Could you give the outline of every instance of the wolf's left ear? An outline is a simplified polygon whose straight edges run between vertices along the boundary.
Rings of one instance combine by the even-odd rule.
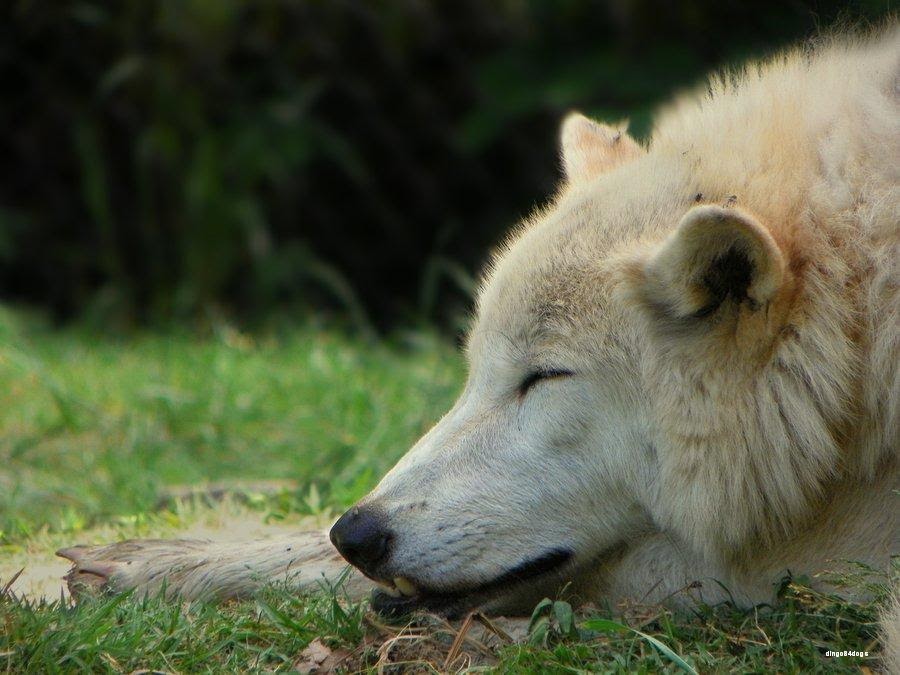
[[[644,268],[643,295],[647,302],[671,318],[703,317],[711,314],[728,300],[737,303],[747,302],[752,309],[765,305],[781,287],[784,276],[784,257],[780,248],[766,227],[746,211],[712,205],[693,207],[682,219],[676,230],[647,261]]]
[[[566,117],[561,126],[560,133],[560,144],[565,176],[571,184],[595,177],[643,154],[641,147],[625,131],[592,120],[577,112],[572,112]]]

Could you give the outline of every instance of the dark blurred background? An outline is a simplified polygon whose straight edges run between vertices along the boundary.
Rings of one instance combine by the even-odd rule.
[[[573,107],[610,121],[629,116],[636,135],[648,134],[653,106],[718,66],[764,54],[838,23],[874,23],[891,9],[890,1],[840,2],[699,0],[507,1],[191,0],[75,1],[5,0],[0,11],[0,301],[39,306],[59,322],[77,319],[107,327],[202,320],[212,314],[251,324],[274,314],[328,314],[368,332],[434,320],[452,328],[469,305],[476,272],[505,229],[552,193],[558,174],[556,135],[559,118]]]

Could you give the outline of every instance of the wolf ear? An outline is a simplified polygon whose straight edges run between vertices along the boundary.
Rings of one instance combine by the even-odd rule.
[[[623,130],[614,128],[594,121],[577,112],[572,112],[563,120],[560,132],[560,145],[565,175],[570,184],[593,178],[641,155],[644,150]]]
[[[754,217],[742,210],[711,205],[693,207],[682,219],[673,235],[651,256],[644,269],[644,298],[653,306],[672,318],[702,317],[714,313],[728,298],[737,303],[747,302],[752,310],[765,305],[781,287],[784,275],[784,255],[767,228]]]

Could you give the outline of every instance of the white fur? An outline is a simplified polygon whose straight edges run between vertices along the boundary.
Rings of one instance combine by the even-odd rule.
[[[663,570],[676,556],[718,577],[748,602],[771,600],[772,585],[786,570],[816,572],[845,557],[883,566],[898,546],[897,498],[900,382],[898,245],[900,126],[900,52],[896,33],[868,45],[836,44],[813,55],[798,52],[715,81],[708,95],[679,101],[664,115],[645,155],[608,161],[610,132],[593,133],[578,119],[567,119],[562,135],[570,179],[553,205],[515,233],[486,276],[469,344],[470,378],[458,404],[386,477],[365,502],[386,509],[397,538],[391,570],[435,589],[478,584],[555,545],[576,550],[572,576],[590,571],[604,552],[665,534],[671,549],[651,566]],[[715,255],[738,243],[754,263],[747,302],[727,301],[706,319],[683,316],[698,307],[697,286]],[[536,368],[572,370],[574,376],[541,381],[523,398],[516,387]]]

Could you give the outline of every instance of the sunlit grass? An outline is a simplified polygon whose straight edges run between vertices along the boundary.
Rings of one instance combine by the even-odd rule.
[[[451,404],[462,381],[461,359],[452,347],[426,334],[392,344],[362,344],[335,332],[304,328],[251,336],[224,327],[201,339],[184,334],[141,334],[122,342],[73,331],[52,332],[27,325],[7,311],[0,318],[0,540],[14,540],[45,524],[52,529],[76,529],[100,518],[137,514],[154,507],[164,486],[226,480],[293,479],[304,489],[314,483],[325,500],[340,507],[361,496]]]
[[[484,638],[472,638],[449,669],[446,660],[460,628],[429,617],[391,624],[366,612],[366,606],[345,601],[339,588],[303,597],[272,587],[251,600],[219,606],[202,603],[178,603],[120,595],[70,605],[65,602],[25,602],[0,598],[0,669],[36,672],[130,672],[141,669],[177,672],[292,670],[303,660],[304,649],[315,639],[340,657],[341,668],[353,672],[378,670],[379,666],[403,663],[415,672],[457,671],[471,665],[497,672],[622,672],[719,672],[723,673],[812,672],[857,673],[878,667],[875,605],[856,605],[814,592],[798,581],[785,587],[780,606],[738,610],[728,606],[698,607],[692,614],[676,615],[660,608],[630,620],[636,630],[621,630],[619,624],[602,618],[607,613],[576,614],[565,628],[554,618],[547,630],[537,630],[516,645],[495,639],[486,650]],[[871,652],[868,657],[826,658],[826,649]]]

